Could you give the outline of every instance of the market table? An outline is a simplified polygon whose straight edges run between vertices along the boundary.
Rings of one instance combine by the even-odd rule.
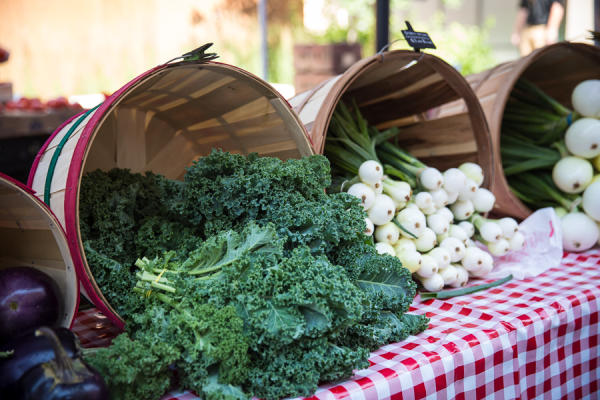
[[[511,281],[501,286],[486,291],[445,300],[432,299],[421,302],[418,296],[411,307],[411,313],[426,314],[430,319],[429,329],[404,341],[384,346],[371,354],[369,368],[356,372],[354,377],[346,381],[321,386],[311,399],[467,399],[562,398],[573,399],[596,398],[599,392],[600,371],[599,366],[600,250],[595,249],[584,253],[565,253],[561,265],[533,278]],[[107,345],[118,331],[96,308],[78,312],[73,328],[85,347]],[[161,400],[185,400],[198,399],[192,392],[171,392]]]

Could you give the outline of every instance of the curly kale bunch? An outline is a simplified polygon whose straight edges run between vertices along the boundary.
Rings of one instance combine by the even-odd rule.
[[[417,290],[410,275],[397,258],[379,255],[363,233],[365,214],[357,199],[345,193],[327,194],[324,189],[330,184],[329,162],[322,155],[284,161],[275,158],[235,155],[215,150],[189,167],[183,182],[174,182],[153,174],[140,175],[121,170],[94,173],[85,177],[81,195],[82,232],[87,259],[104,294],[127,321],[127,332],[115,340],[112,346],[89,356],[91,364],[105,374],[114,397],[126,400],[160,395],[173,383],[193,390],[207,399],[243,399],[252,396],[268,399],[311,395],[320,383],[349,377],[353,370],[367,367],[369,352],[387,343],[401,340],[426,328],[427,318],[405,314]]]

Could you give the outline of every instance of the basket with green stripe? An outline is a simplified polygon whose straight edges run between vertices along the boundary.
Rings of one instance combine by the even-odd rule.
[[[50,206],[65,229],[83,292],[96,306],[119,326],[123,327],[123,321],[107,301],[95,281],[87,262],[79,230],[79,192],[82,176],[96,169],[109,170],[115,167],[129,169],[133,172],[151,171],[172,179],[182,179],[187,166],[215,148],[242,154],[255,153],[287,159],[313,154],[303,125],[284,98],[274,89],[259,78],[237,67],[212,61],[183,59],[158,66],[137,77],[117,91],[97,107],[80,114],[65,122],[49,139],[39,153],[30,172],[28,184],[44,202]]]

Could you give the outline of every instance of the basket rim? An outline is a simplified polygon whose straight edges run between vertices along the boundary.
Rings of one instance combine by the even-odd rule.
[[[30,200],[30,204],[35,204],[40,211],[44,213],[45,217],[49,219],[52,224],[51,228],[53,232],[57,233],[59,238],[66,244],[67,253],[73,265],[73,276],[74,288],[69,288],[74,291],[75,299],[73,309],[67,311],[68,319],[68,328],[72,328],[80,301],[80,297],[79,278],[77,274],[77,269],[75,265],[75,258],[72,250],[68,243],[67,237],[65,231],[55,215],[48,205],[39,199],[33,189],[12,177],[0,172],[0,184],[5,184],[22,193]]]

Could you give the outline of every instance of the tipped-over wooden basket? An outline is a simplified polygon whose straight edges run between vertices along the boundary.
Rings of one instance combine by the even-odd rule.
[[[51,208],[65,228],[76,266],[85,293],[96,306],[119,326],[123,326],[123,321],[109,304],[96,283],[88,265],[80,236],[78,208],[80,183],[83,175],[95,169],[128,168],[133,172],[152,171],[173,179],[182,179],[187,166],[216,147],[234,153],[248,154],[253,152],[284,159],[301,157],[312,153],[303,125],[280,94],[261,79],[239,68],[216,62],[180,62],[159,66],[139,76],[117,91],[98,107],[76,117],[57,130],[38,154],[31,171],[29,184]]]
[[[0,269],[18,266],[26,266],[35,268],[49,275],[56,282],[60,292],[60,299],[62,303],[62,314],[60,318],[60,326],[70,327],[78,305],[79,295],[79,288],[72,256],[68,246],[66,237],[57,219],[44,203],[39,200],[31,190],[15,180],[0,173]]]
[[[492,140],[496,175],[490,187],[496,197],[497,213],[525,219],[531,212],[511,191],[503,172],[500,150],[500,141],[502,120],[506,103],[517,80],[521,77],[526,78],[565,106],[572,108],[571,94],[575,86],[580,82],[587,79],[600,79],[600,48],[580,43],[562,42],[536,50],[527,56],[511,62],[504,63],[478,74],[471,75],[466,78],[479,100],[487,118]],[[462,104],[455,103],[444,106],[442,110],[442,115],[460,115],[464,112]]]
[[[398,137],[399,145],[427,164],[442,169],[453,168],[466,161],[478,162],[484,170],[486,187],[493,179],[494,169],[489,134],[484,114],[476,97],[465,79],[451,66],[433,55],[404,50],[398,50],[373,56],[359,61],[342,74],[325,82],[311,90],[295,96],[290,102],[305,125],[313,142],[315,152],[322,153],[330,120],[338,102],[355,100],[369,123],[383,129],[395,126],[401,127]],[[455,100],[465,105],[463,111],[450,117],[439,114],[440,107]]]

